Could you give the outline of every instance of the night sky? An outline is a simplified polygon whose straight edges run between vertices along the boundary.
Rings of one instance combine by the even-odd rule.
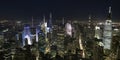
[[[113,20],[120,20],[120,0],[4,0],[0,1],[0,20],[6,19],[10,20],[14,19],[12,20],[27,20],[31,19],[31,15],[32,17],[33,15],[34,19],[41,19],[44,14],[48,19],[50,11],[53,15],[53,18],[56,19],[62,19],[62,17],[65,17],[67,19],[74,19],[83,20],[87,20],[89,15],[90,15],[94,18],[92,19],[101,20],[105,20],[106,17],[108,12],[108,7],[111,6],[112,6],[112,14]]]

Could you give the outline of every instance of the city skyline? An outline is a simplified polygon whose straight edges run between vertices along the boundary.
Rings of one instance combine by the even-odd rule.
[[[118,5],[119,1],[105,0],[81,0],[77,1],[77,0],[72,1],[72,0],[67,1],[67,0],[63,1],[63,0],[58,1],[52,0],[53,1],[48,0],[44,0],[34,1],[33,0],[29,1],[22,1],[13,0],[9,1],[5,0],[7,1],[1,1],[0,4],[0,59],[3,60],[120,60],[120,22],[119,20],[120,18]]]

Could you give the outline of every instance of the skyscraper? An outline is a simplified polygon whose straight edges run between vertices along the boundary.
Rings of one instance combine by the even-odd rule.
[[[111,13],[111,7],[109,7],[109,13],[107,19],[104,24],[103,39],[104,47],[104,49],[110,49],[111,47],[112,34],[112,26]]]
[[[25,42],[27,39],[27,44],[30,45],[32,44],[31,36],[30,27],[29,26],[25,26],[23,31],[22,36],[23,40],[22,41],[24,47],[26,45]]]
[[[38,42],[38,35],[40,31],[40,27],[37,26],[36,29],[36,42]]]
[[[102,38],[102,32],[101,28],[97,25],[95,27],[95,38],[100,39]]]

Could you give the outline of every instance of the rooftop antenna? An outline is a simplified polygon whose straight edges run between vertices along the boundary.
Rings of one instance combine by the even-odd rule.
[[[43,15],[43,23],[45,23],[45,15]]]
[[[109,13],[111,13],[111,6],[109,6]]]
[[[65,22],[65,18],[63,16],[62,21],[63,26]]]
[[[51,27],[52,24],[52,13],[50,11],[50,15],[49,18],[50,16],[49,23]]]
[[[111,20],[112,16],[111,6],[109,6],[108,16],[107,19],[110,20]]]
[[[32,17],[32,28],[34,26],[33,15]]]
[[[50,11],[50,19],[52,19],[52,13]]]

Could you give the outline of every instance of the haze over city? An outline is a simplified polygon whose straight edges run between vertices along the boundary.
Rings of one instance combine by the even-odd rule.
[[[5,19],[10,20],[30,20],[32,15],[36,20],[38,20],[42,19],[42,16],[45,15],[47,19],[50,12],[53,14],[54,21],[56,19],[60,19],[64,17],[67,19],[83,20],[87,20],[89,15],[91,15],[94,20],[105,20],[107,15],[106,14],[108,9],[107,9],[110,5],[112,8],[112,19],[116,21],[118,21],[120,19],[119,15],[120,17],[120,11],[119,13],[120,9],[119,6],[120,6],[119,2],[120,2],[119,0],[4,0],[0,1],[0,19],[3,20]]]

